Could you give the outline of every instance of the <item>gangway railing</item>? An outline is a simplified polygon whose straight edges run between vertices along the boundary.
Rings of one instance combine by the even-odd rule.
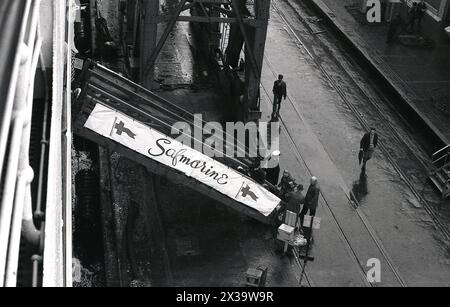
[[[450,144],[442,149],[433,154],[432,157],[433,170],[432,170],[430,175],[430,179],[442,194],[443,199],[450,197]]]
[[[84,60],[83,69],[74,84],[73,88],[81,87],[82,91],[79,100],[88,99],[101,99],[108,103],[114,104],[118,108],[126,112],[130,109],[134,110],[138,113],[142,113],[146,119],[152,119],[148,124],[167,134],[171,134],[175,123],[184,122],[190,125],[193,129],[198,129],[202,130],[207,123],[202,120],[196,119],[195,115],[175,104],[163,98],[143,87],[129,80],[117,73],[90,60]],[[254,164],[254,160],[247,156],[250,151],[249,147],[238,140],[229,143],[229,139],[234,140],[236,139],[234,135],[230,135],[224,130],[224,148],[230,147],[239,154],[237,157],[231,157],[219,158],[222,162],[226,162],[235,167],[242,166],[240,167],[249,168]],[[205,139],[199,139],[197,135],[192,135],[193,141],[196,142],[204,143]],[[81,105],[75,108],[74,114],[79,113]]]
[[[75,91],[78,97],[74,105],[74,132],[79,135],[111,150],[116,151],[145,166],[153,173],[168,178],[170,181],[184,185],[240,212],[265,223],[272,223],[274,218],[282,207],[282,202],[273,192],[276,188],[267,183],[261,184],[250,178],[241,170],[253,164],[252,159],[225,156],[212,158],[171,138],[172,125],[180,121],[203,128],[203,123],[196,122],[194,115],[112,71],[89,61],[85,61],[83,69],[73,87],[82,89]],[[152,154],[150,150],[162,150],[164,145],[173,146],[163,154]],[[203,144],[203,138],[199,139],[195,134],[188,136]],[[174,160],[168,161],[166,155]],[[232,146],[236,146],[233,140]]]
[[[438,169],[450,163],[450,144],[438,151],[432,155],[432,162],[435,168]]]
[[[2,26],[0,36],[1,55],[10,54],[7,58],[2,58],[2,64],[9,68],[9,74],[0,76],[3,83],[8,85],[6,92],[2,92],[1,96],[6,98],[1,101],[0,162],[0,183],[1,187],[0,208],[0,286],[12,287],[17,285],[19,256],[21,237],[38,248],[42,240],[41,232],[34,227],[32,208],[31,183],[35,175],[30,165],[29,155],[31,132],[31,122],[33,106],[35,74],[41,57],[41,50],[42,40],[38,32],[40,0],[28,0],[26,1],[1,1],[0,6],[0,18]],[[10,38],[7,42],[4,38]]]

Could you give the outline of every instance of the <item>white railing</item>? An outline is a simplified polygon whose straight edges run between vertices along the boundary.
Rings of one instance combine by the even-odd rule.
[[[16,286],[21,233],[24,214],[32,210],[31,191],[31,185],[34,175],[29,163],[29,154],[35,75],[40,55],[42,42],[38,34],[39,0],[27,0],[21,28],[16,30],[19,37],[19,46],[14,69],[18,73],[17,77],[12,74],[9,97],[12,99],[6,105],[12,107],[8,111],[11,115],[3,125],[9,132],[6,139],[1,140],[3,144],[9,144],[5,149],[5,160],[1,161],[2,165],[1,169],[4,176],[2,181],[3,191],[0,207],[0,286]],[[14,46],[2,46],[8,48],[14,48]]]
[[[433,170],[431,171],[431,175],[434,175],[443,171],[444,179],[442,190],[442,195],[444,199],[450,196],[450,172],[447,165],[450,165],[450,144],[438,151],[433,154],[432,157]]]
[[[33,268],[32,286],[72,286],[72,237],[71,220],[72,216],[71,147],[71,49],[73,37],[73,28],[69,16],[74,10],[75,2],[71,0],[22,0],[24,12],[20,12],[20,29],[15,29],[19,42],[18,46],[0,46],[0,48],[13,48],[18,50],[9,80],[1,80],[10,83],[0,131],[0,186],[2,190],[0,200],[0,287],[12,287],[17,285],[17,278],[21,238],[36,248],[36,255],[31,259]],[[39,171],[35,175],[30,165],[29,157],[32,115],[36,72],[41,76],[45,87],[44,120],[40,152]],[[34,179],[38,188],[37,195],[31,194],[31,184]],[[46,64],[53,67],[51,81],[46,70]],[[32,198],[36,201],[36,211],[33,213]],[[45,222],[35,227],[35,221],[41,222],[45,216]],[[50,122],[50,131],[46,130],[47,118]],[[42,45],[47,46],[41,50]]]
[[[53,12],[53,45],[52,104],[49,141],[49,166],[47,172],[47,198],[45,212],[45,248],[42,258],[35,258],[36,262],[42,261],[43,271],[42,286],[47,287],[72,287],[72,193],[71,150],[72,146],[71,107],[71,85],[72,69],[71,64],[73,41],[73,22],[76,2],[72,0],[43,0]]]
[[[433,165],[436,169],[440,169],[441,168],[449,163],[450,163],[450,145],[447,145],[447,146],[433,154],[432,157],[432,161]]]

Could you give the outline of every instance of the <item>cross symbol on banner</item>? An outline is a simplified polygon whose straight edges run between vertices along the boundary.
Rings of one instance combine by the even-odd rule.
[[[258,201],[259,197],[251,190],[250,186],[246,185],[243,185],[243,186],[239,192],[244,198],[250,197],[254,202]]]
[[[126,128],[124,122],[121,121],[120,123],[116,124],[115,123],[114,129],[116,129],[116,134],[120,136],[124,133],[129,137],[135,140],[136,134],[131,131],[130,129]]]

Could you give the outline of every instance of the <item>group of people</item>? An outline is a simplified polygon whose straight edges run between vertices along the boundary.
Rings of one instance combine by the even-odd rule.
[[[320,192],[320,188],[317,177],[311,177],[310,185],[305,195],[303,193],[305,187],[301,184],[297,184],[295,180],[291,175],[289,171],[284,171],[283,176],[279,182],[280,171],[279,160],[281,153],[276,150],[269,159],[276,159],[272,165],[278,165],[268,169],[264,169],[259,160],[250,171],[250,176],[256,181],[264,185],[266,180],[271,183],[271,187],[265,185],[271,192],[279,196],[286,204],[286,210],[297,214],[302,226],[303,224],[304,216],[309,213],[313,218],[316,214]],[[375,128],[371,128],[363,137],[360,142],[359,161],[363,175],[365,173],[367,162],[372,159],[375,150],[378,145],[379,137]],[[280,109],[282,101],[287,99],[287,86],[283,75],[279,75],[278,80],[275,81],[273,89],[274,98],[272,120],[278,120],[280,115]],[[414,9],[422,8],[422,4],[415,4]]]
[[[312,177],[310,181],[310,185],[305,195],[304,192],[304,186],[301,184],[297,184],[295,179],[291,175],[289,171],[285,170],[279,184],[277,186],[277,195],[283,200],[286,205],[286,211],[289,211],[297,215],[297,218],[300,222],[300,229],[304,224],[304,218],[308,213],[311,217],[315,217],[319,202],[320,191],[320,186],[317,177]],[[366,170],[366,165],[368,161],[372,159],[375,150],[378,145],[379,137],[375,128],[371,128],[370,132],[366,133],[361,140],[360,145],[359,161],[362,166],[362,174],[364,174]]]
[[[400,13],[396,15],[396,16],[390,23],[388,32],[387,43],[393,43],[399,32],[399,29],[409,32],[413,31],[417,28],[421,29],[422,21],[425,16],[427,10],[427,6],[424,0],[419,1],[421,2],[414,2],[408,10],[407,17],[406,21],[404,21]]]
[[[318,204],[320,189],[317,177],[312,177],[310,186],[305,195],[303,195],[304,187],[302,184],[297,184],[295,179],[292,176],[286,169],[280,179],[280,171],[279,158],[281,154],[280,151],[274,151],[271,155],[268,160],[276,159],[275,163],[272,163],[272,167],[264,168],[261,160],[257,160],[251,168],[247,170],[239,168],[241,172],[249,176],[254,180],[265,187],[271,192],[279,197],[286,205],[286,210],[299,214],[302,222],[304,216],[309,213],[311,216],[315,216]]]
[[[296,184],[287,170],[284,174],[279,186],[282,194],[281,196],[282,200],[286,202],[286,211],[290,211],[296,214],[300,220],[300,225],[303,225],[304,217],[308,214],[313,217],[315,217],[318,206],[320,193],[320,186],[317,177],[312,177],[310,181],[310,185],[305,195],[304,192],[304,186],[301,184]]]

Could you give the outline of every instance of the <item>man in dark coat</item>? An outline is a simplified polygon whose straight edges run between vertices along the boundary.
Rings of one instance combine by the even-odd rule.
[[[297,191],[288,193],[286,196],[287,203],[286,210],[292,212],[296,214],[296,221],[295,223],[297,227],[299,217],[302,207],[302,206],[305,202],[305,197],[303,194],[304,187],[301,184],[297,186]]]
[[[295,180],[288,171],[285,170],[282,177],[280,182],[278,186],[280,190],[280,195],[281,199],[286,200],[286,197],[288,193],[295,191],[295,185],[296,187]]]
[[[371,131],[365,134],[362,139],[360,143],[360,164],[363,163],[362,170],[365,171],[366,167],[366,163],[371,159],[375,150],[375,149],[378,145],[379,138],[375,128],[371,128]]]
[[[284,81],[284,77],[283,75],[279,75],[279,77],[277,81],[275,81],[273,89],[274,98],[273,111],[272,118],[277,119],[279,118],[279,114],[281,106],[281,103],[284,97],[284,100],[288,99],[287,98],[287,86],[285,82]]]
[[[418,22],[418,26],[420,30],[421,27],[423,18],[424,18],[427,11],[427,6],[423,0],[420,1],[422,2],[418,3],[416,10],[416,18]]]
[[[258,183],[260,184],[264,184],[266,180],[266,175],[267,175],[264,169],[262,169],[260,160],[256,161],[255,161],[250,169],[249,174],[250,172],[250,177]]]
[[[320,188],[317,177],[312,177],[311,180],[311,184],[307,192],[305,199],[305,204],[300,214],[301,224],[302,226],[304,221],[304,216],[308,214],[309,211],[310,215],[310,216],[315,217],[318,206],[319,199],[320,193]]]
[[[302,184],[297,186],[297,191],[288,193],[286,197],[287,201],[287,208],[286,206],[287,211],[290,211],[295,213],[298,214],[301,212],[301,207],[305,202],[305,195],[304,197],[303,192],[304,188]]]

